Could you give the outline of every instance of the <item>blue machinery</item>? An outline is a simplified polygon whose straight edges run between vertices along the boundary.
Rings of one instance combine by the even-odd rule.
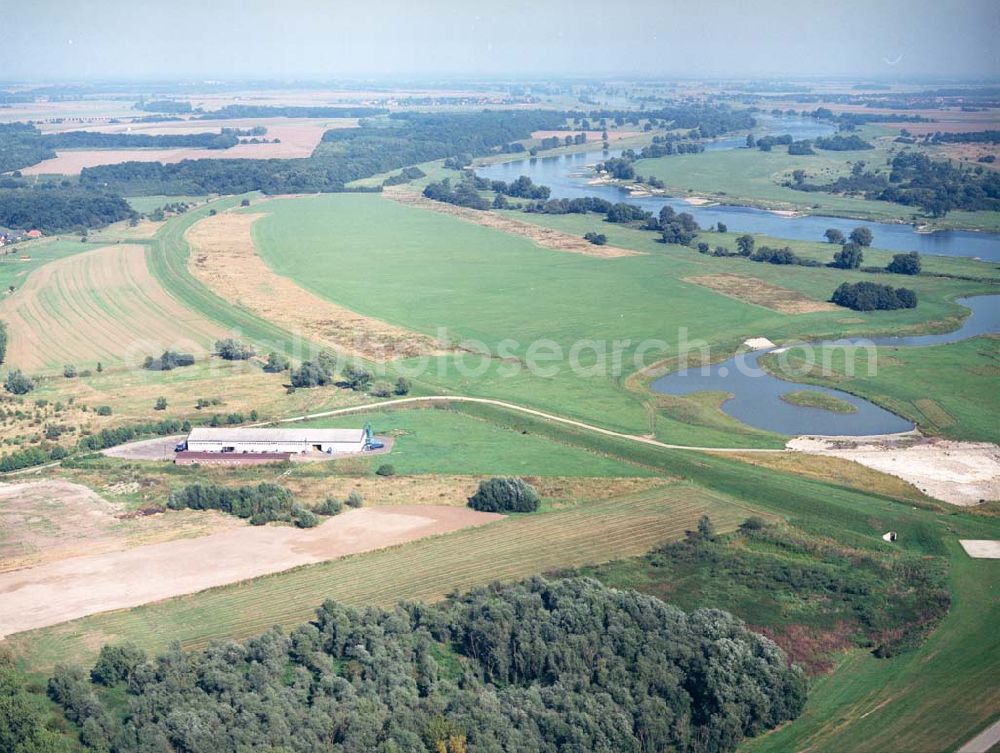
[[[376,440],[374,437],[373,430],[371,423],[367,422],[364,427],[365,440],[363,449],[366,451],[380,449],[384,448],[384,443]]]

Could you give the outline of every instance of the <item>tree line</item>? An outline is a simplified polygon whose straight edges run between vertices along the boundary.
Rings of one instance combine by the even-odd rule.
[[[407,602],[389,610],[372,607],[358,609],[327,600],[317,612],[316,619],[285,634],[278,628],[241,643],[226,640],[190,654],[175,646],[152,660],[133,645],[104,646],[92,671],[58,665],[48,683],[48,693],[78,730],[85,750],[126,751],[182,750],[191,753],[234,753],[267,745],[299,753],[336,750],[345,753],[510,753],[597,751],[624,753],[728,753],[742,741],[798,716],[807,692],[802,671],[788,667],[785,655],[771,640],[754,633],[727,612],[704,609],[686,613],[651,596],[608,588],[589,578],[534,579],[521,583],[486,587],[434,604]]]

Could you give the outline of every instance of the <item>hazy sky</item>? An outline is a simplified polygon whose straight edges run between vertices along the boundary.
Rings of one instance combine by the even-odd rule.
[[[874,77],[1000,77],[1000,3],[995,0],[658,0],[534,0],[349,0],[0,0],[3,47],[0,51],[0,80],[198,77],[234,78],[452,75],[456,76],[604,74],[704,76],[767,75],[836,75]]]

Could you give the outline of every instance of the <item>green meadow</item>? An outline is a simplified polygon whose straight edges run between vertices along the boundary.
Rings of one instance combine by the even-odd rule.
[[[330,428],[354,428],[371,421],[375,435],[393,437],[394,445],[390,455],[370,458],[373,469],[383,463],[391,463],[398,474],[422,474],[594,476],[652,476],[650,469],[612,457],[585,451],[575,445],[554,442],[533,434],[523,434],[459,411],[429,408],[413,410],[391,410],[315,419],[294,425]]]

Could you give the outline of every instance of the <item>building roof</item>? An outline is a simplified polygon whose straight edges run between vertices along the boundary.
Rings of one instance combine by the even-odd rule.
[[[199,428],[192,429],[187,441],[224,442],[299,442],[306,444],[357,442],[363,441],[365,434],[364,429],[339,429],[317,428],[294,429],[276,428]]]

